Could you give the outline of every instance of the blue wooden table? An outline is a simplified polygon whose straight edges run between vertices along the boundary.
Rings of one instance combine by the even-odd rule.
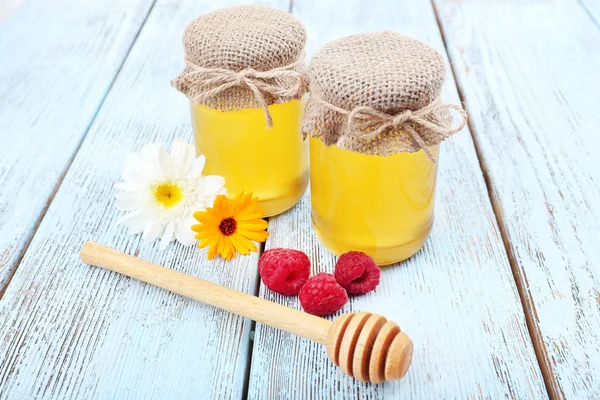
[[[239,1],[159,0],[26,0],[0,26],[0,399],[90,399],[287,398],[301,399],[458,398],[600,398],[600,17],[600,1],[588,0],[500,0],[368,1],[266,0],[260,2],[292,12],[307,25],[309,56],[328,40],[353,33],[389,29],[408,34],[437,48],[449,62],[444,97],[449,102],[466,102],[470,125],[442,146],[434,231],[423,250],[407,261],[382,270],[382,283],[374,293],[352,299],[341,312],[369,310],[396,320],[414,340],[414,362],[405,380],[381,385],[364,384],[344,375],[327,359],[319,345],[107,271],[86,266],[79,261],[78,252],[85,240],[93,240],[156,263],[299,309],[297,297],[285,298],[266,289],[257,277],[258,253],[232,261],[206,260],[205,250],[172,244],[164,252],[119,228],[114,189],[126,154],[152,141],[167,145],[177,136],[192,141],[187,99],[168,85],[183,67],[182,29],[195,16]],[[303,249],[311,257],[313,273],[333,270],[335,259],[319,244],[310,227],[310,193],[293,209],[269,220],[270,237],[264,248],[287,247]]]

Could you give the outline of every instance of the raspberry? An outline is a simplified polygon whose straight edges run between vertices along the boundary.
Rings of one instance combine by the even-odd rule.
[[[276,248],[265,251],[259,260],[258,265],[261,278],[266,286],[270,289],[283,295],[293,295],[298,294],[303,285],[307,282],[310,272],[310,261],[306,254],[301,251],[289,249]]]
[[[301,290],[299,296],[300,303],[306,312],[316,315],[324,315],[331,314],[341,309],[348,300],[348,296],[345,289],[338,284],[332,274],[324,273],[319,273],[308,280]]]
[[[380,270],[378,266],[371,257],[364,253],[355,251],[351,251],[341,255],[335,267],[335,278],[340,285],[345,288],[349,294],[354,295],[365,294],[375,289],[379,283],[380,279]]]

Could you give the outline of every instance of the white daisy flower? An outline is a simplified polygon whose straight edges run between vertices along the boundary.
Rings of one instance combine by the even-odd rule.
[[[118,222],[127,226],[129,234],[143,233],[142,239],[150,243],[160,237],[160,248],[164,249],[175,238],[184,245],[192,245],[196,242],[191,226],[197,222],[193,217],[194,212],[203,210],[212,205],[216,196],[220,194],[227,194],[223,176],[203,176],[202,172],[205,164],[205,156],[196,157],[194,146],[178,139],[173,142],[170,153],[155,143],[143,147],[140,153],[129,153],[126,159],[122,174],[123,181],[114,186],[120,191],[116,194],[117,206],[119,210],[128,212]]]

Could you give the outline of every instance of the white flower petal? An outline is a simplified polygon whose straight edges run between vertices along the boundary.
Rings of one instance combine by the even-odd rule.
[[[193,245],[196,241],[195,236],[195,232],[191,228],[193,222],[190,223],[187,218],[182,221],[178,222],[175,227],[175,235],[177,239],[182,245],[187,246]]]
[[[194,160],[191,167],[191,170],[188,175],[188,180],[191,185],[194,185],[197,180],[202,176],[202,172],[205,166],[206,159],[204,155],[201,155]]]
[[[122,211],[131,211],[141,209],[146,207],[147,201],[146,196],[141,195],[136,191],[134,192],[121,192],[117,193],[116,198],[116,204],[118,209]]]
[[[157,239],[164,229],[165,223],[158,219],[154,218],[147,221],[143,234],[142,239],[147,242],[151,242]]]
[[[161,148],[160,148],[158,152],[158,161],[164,175],[169,176],[176,174],[175,167],[175,166],[170,156],[166,151],[165,149]]]
[[[150,144],[142,147],[141,157],[142,159],[139,165],[140,170],[147,176],[160,179],[164,176],[164,172],[161,167],[159,160],[159,154],[160,150],[164,150],[159,145],[155,144]]]
[[[123,168],[122,177],[125,182],[132,183],[145,184],[159,176],[161,171],[156,165],[157,161],[156,160],[157,156],[152,153],[157,153],[157,150],[151,148],[146,150],[146,157],[131,152],[127,157],[125,164]]]
[[[146,222],[146,210],[138,210],[126,214],[118,220],[118,224],[122,224],[128,227],[128,232],[130,235],[140,233],[142,232],[145,226]]]
[[[175,139],[171,146],[170,157],[172,161],[176,168],[176,172],[174,173],[180,174],[181,170],[182,161],[185,156],[187,143],[186,143],[180,139]]]
[[[189,144],[185,141],[183,139],[177,138],[178,139],[174,139],[172,144],[170,153],[171,155],[174,159],[183,157],[185,153],[186,149]]]
[[[195,148],[193,145],[187,145],[185,154],[182,158],[181,163],[180,175],[185,176],[190,170],[191,169],[196,157],[196,153]]]
[[[160,145],[159,145],[155,143],[151,143],[146,145],[142,147],[141,152],[141,157],[146,161],[152,162],[157,159],[159,149],[161,149]]]
[[[141,158],[138,154],[134,153],[128,153],[125,158],[125,161],[123,167],[122,176],[125,181],[129,180],[130,176],[135,174],[137,167],[141,162]]]
[[[166,226],[160,240],[161,240],[159,247],[160,250],[164,250],[169,244],[173,239],[175,225],[174,222],[169,222]]]
[[[198,221],[193,217],[193,213],[191,213],[186,217],[184,218],[182,223],[184,223],[188,228],[189,226],[190,230],[193,225],[198,224]],[[199,210],[194,210],[194,212],[197,211],[201,211]],[[195,232],[194,235],[195,237]]]
[[[175,167],[175,171],[172,171],[179,175],[183,175],[189,171],[194,160],[195,154],[195,147],[187,143],[181,139],[177,139],[173,142],[170,153],[172,161]]]
[[[209,175],[211,176],[206,176],[200,179],[197,189],[201,191],[204,196],[210,196],[218,194],[223,188],[225,184],[225,180],[223,177],[215,175]]]

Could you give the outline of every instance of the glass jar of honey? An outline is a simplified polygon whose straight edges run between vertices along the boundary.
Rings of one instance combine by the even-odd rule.
[[[186,69],[171,83],[190,98],[192,123],[197,152],[206,156],[205,173],[219,175],[225,177],[228,194],[232,197],[243,191],[252,193],[259,198],[259,204],[267,216],[278,214],[292,207],[302,196],[308,184],[308,144],[301,139],[300,126],[303,107],[303,96],[307,90],[307,80],[304,63],[305,30],[302,24],[288,13],[265,6],[237,6],[223,9],[198,17],[189,24],[184,34],[184,44],[186,52]]]
[[[440,99],[445,66],[439,53],[416,40],[387,31],[379,33],[363,34],[343,38],[325,45],[312,59],[309,73],[311,77],[311,98],[308,102],[302,128],[304,134],[310,136],[310,176],[313,226],[317,236],[328,249],[338,255],[348,251],[361,251],[370,255],[380,265],[388,265],[408,258],[422,247],[432,229],[439,143],[464,126],[466,114],[460,107],[442,103]],[[457,127],[453,127],[449,109],[456,109],[464,117]]]

